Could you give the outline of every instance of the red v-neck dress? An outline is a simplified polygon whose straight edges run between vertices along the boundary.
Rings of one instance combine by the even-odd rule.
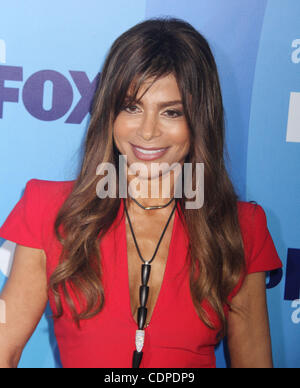
[[[103,279],[105,302],[102,312],[93,318],[82,322],[80,330],[72,321],[71,313],[63,299],[65,313],[62,318],[54,321],[54,327],[63,367],[103,367],[130,368],[131,364],[137,327],[131,312],[128,273],[126,230],[123,200],[119,212],[111,228],[100,243],[102,257]],[[198,316],[191,299],[187,261],[187,252],[188,240],[182,223],[178,214],[181,210],[179,204],[175,215],[169,252],[162,286],[149,325],[145,330],[144,356],[140,368],[184,367],[189,368],[216,368],[214,348],[217,343],[216,336],[218,329],[212,330],[205,326]],[[55,236],[53,228],[56,214],[71,190],[74,181],[58,182],[33,179],[28,181],[23,195],[9,215],[0,230],[0,236],[7,240],[26,246],[45,250],[47,258],[47,281],[58,264],[61,247]],[[266,217],[263,209],[259,204],[254,212],[254,204],[240,201],[238,207],[240,224],[243,237],[248,273],[267,271],[282,267],[267,225]],[[204,302],[203,306],[209,314],[213,322],[218,326],[218,320],[208,303]],[[49,292],[50,306],[55,313],[53,294]],[[231,299],[242,285],[242,278],[231,295]]]

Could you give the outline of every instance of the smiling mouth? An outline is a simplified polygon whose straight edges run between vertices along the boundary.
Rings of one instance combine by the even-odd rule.
[[[162,152],[166,150],[166,148],[162,148],[157,150],[148,150],[134,146],[136,150],[147,155],[148,154],[156,154]]]
[[[147,149],[136,146],[132,144],[131,144],[133,151],[136,157],[143,160],[150,160],[158,158],[164,154],[168,149],[170,147],[162,148],[149,148]]]

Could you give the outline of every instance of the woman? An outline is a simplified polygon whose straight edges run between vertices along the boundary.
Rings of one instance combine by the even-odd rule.
[[[222,100],[216,65],[207,42],[191,25],[177,19],[157,19],[143,22],[123,34],[113,45],[105,62],[95,100],[80,173],[74,182],[54,182],[32,179],[27,183],[25,193],[0,230],[0,236],[17,243],[13,269],[1,296],[7,307],[7,324],[0,328],[0,362],[2,366],[17,366],[22,350],[41,317],[48,299],[54,315],[54,325],[63,367],[215,367],[214,346],[227,334],[232,367],[272,367],[272,361],[265,289],[265,272],[282,266],[268,230],[264,210],[260,205],[239,201],[226,171],[224,160],[224,129]],[[187,178],[186,169],[174,174],[171,165],[192,166],[191,177],[185,181],[196,185],[195,196],[203,190],[204,205],[188,209],[189,198],[183,189],[181,198],[175,189]],[[117,178],[124,173],[128,195],[123,196],[124,185],[116,179],[116,196],[104,171],[109,162],[115,169]],[[196,165],[204,164],[204,186],[198,183]],[[154,182],[159,189],[156,199],[149,190]],[[164,163],[161,171],[153,169],[155,163]],[[170,179],[170,191],[162,184]],[[138,172],[136,162],[145,167]],[[105,188],[111,195],[105,197]]]

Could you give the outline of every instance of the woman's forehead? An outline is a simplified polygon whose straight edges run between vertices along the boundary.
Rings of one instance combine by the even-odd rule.
[[[152,92],[158,90],[162,91],[163,89],[165,93],[172,92],[179,92],[178,84],[175,76],[173,73],[162,75],[158,77],[151,76],[140,82],[141,77],[137,77],[133,80],[131,82],[126,94],[126,99],[140,99],[151,89]]]

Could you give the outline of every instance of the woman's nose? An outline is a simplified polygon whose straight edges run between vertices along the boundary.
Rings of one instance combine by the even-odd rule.
[[[149,114],[145,114],[142,120],[138,129],[138,135],[140,135],[144,140],[148,141],[152,139],[154,137],[159,137],[161,133],[159,121],[154,115]]]

